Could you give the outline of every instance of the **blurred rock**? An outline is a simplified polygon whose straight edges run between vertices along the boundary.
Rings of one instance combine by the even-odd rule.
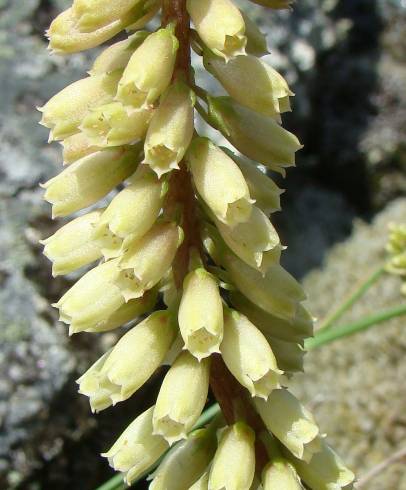
[[[354,336],[331,343],[311,352],[306,356],[305,367],[306,374],[296,377],[293,382],[294,391],[305,399],[314,412],[322,432],[328,433],[328,440],[360,478],[369,470],[403,447],[406,439],[406,404],[404,391],[406,343],[404,332],[405,320],[403,315]],[[320,318],[324,317],[342,302],[358,282],[364,279],[385,260],[385,247],[388,235],[387,226],[389,222],[404,222],[406,214],[406,198],[393,202],[370,223],[357,222],[352,236],[345,242],[334,247],[327,256],[324,267],[307,275],[303,283],[309,297],[309,307],[313,314]],[[386,273],[349,312],[338,322],[342,325],[373,313],[404,303],[406,299],[400,293],[400,279]],[[368,490],[405,490],[404,461],[399,461],[375,477],[367,486]]]

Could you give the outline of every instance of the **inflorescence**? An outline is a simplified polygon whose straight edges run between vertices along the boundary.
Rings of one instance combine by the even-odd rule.
[[[94,48],[126,29],[128,37],[105,48],[95,59],[88,76],[69,85],[41,108],[43,125],[50,129],[50,141],[62,142],[64,171],[44,184],[46,200],[52,204],[52,217],[63,217],[92,206],[43,242],[55,276],[93,265],[56,303],[62,321],[69,324],[69,333],[107,331],[132,323],[114,347],[103,355],[78,381],[80,394],[88,395],[92,411],[98,412],[131,397],[163,363],[170,365],[154,405],[137,417],[104,455],[130,485],[164,456],[152,476],[151,489],[282,490],[298,489],[335,490],[351,487],[354,477],[326,442],[311,414],[285,386],[292,374],[303,369],[304,341],[313,333],[313,319],[302,303],[306,297],[299,283],[278,263],[283,247],[268,215],[280,209],[281,189],[266,175],[264,168],[285,175],[285,169],[295,164],[295,152],[302,147],[295,135],[281,127],[281,114],[291,110],[290,98],[294,95],[281,75],[260,58],[268,52],[265,38],[256,25],[229,0],[73,0],[73,6],[58,16],[47,31],[52,53],[67,54]],[[228,95],[216,96],[196,85],[191,59],[191,49],[202,59],[205,69],[218,80]],[[195,111],[237,150],[237,154],[196,133]],[[203,428],[192,430],[207,403],[209,386],[222,412]],[[275,9],[289,8],[291,0],[251,0],[258,4]],[[162,25],[153,33],[142,28],[158,14]],[[93,206],[117,187],[121,186],[105,208]]]

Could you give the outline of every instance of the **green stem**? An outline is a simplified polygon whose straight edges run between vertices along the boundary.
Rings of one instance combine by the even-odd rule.
[[[203,427],[209,423],[216,415],[220,413],[220,406],[216,403],[205,410],[199,418],[195,425],[193,426],[192,431]],[[97,490],[122,490],[127,488],[123,480],[122,474],[117,474],[104,483],[100,486],[95,489]],[[161,458],[137,479],[137,480],[133,482],[133,485],[140,481],[147,475],[153,471],[159,464],[166,453],[161,457]]]
[[[406,315],[406,303],[362,318],[355,322],[349,324],[338,326],[333,329],[326,329],[316,332],[315,337],[308,339],[305,343],[305,349],[310,350],[316,348],[341,338],[351,335],[399,316]]]
[[[368,290],[371,286],[375,284],[385,271],[385,266],[381,265],[370,274],[349,296],[338,308],[328,315],[326,319],[322,323],[322,325],[318,328],[317,332],[323,331],[328,329],[332,327],[342,316],[345,312],[359,300]]]

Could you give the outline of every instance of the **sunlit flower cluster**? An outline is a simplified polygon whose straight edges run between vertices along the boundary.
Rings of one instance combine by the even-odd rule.
[[[406,278],[406,225],[391,223],[389,226],[389,240],[386,248],[389,255],[386,267],[386,270],[390,273],[400,276],[405,280]],[[406,294],[406,282],[403,282],[401,290],[403,294]]]
[[[303,370],[304,340],[313,334],[313,319],[302,303],[306,297],[300,284],[279,264],[283,246],[269,216],[280,208],[281,189],[267,175],[264,168],[284,174],[286,168],[295,165],[295,152],[302,147],[295,135],[283,129],[281,115],[290,109],[293,94],[284,78],[260,57],[268,53],[266,39],[253,22],[229,0],[73,0],[72,7],[58,16],[47,31],[52,53],[68,54],[96,47],[126,28],[128,36],[100,51],[86,77],[69,85],[41,107],[43,125],[50,129],[50,140],[62,143],[64,170],[43,185],[54,218],[80,213],[43,242],[45,255],[52,261],[52,275],[67,274],[85,267],[87,271],[56,303],[62,321],[69,325],[69,333],[109,331],[125,325],[121,339],[78,379],[79,391],[89,397],[91,409],[97,412],[130,398],[162,364],[169,364],[155,404],[136,418],[104,455],[130,485],[163,458],[152,475],[151,489],[276,490],[310,488],[314,490],[338,490],[351,484],[354,477],[326,443],[311,414],[286,387],[290,375]],[[227,400],[231,407],[243,403],[257,417],[254,424],[235,409],[232,420],[224,413],[199,430],[194,428],[206,405],[210,385],[216,385],[218,376],[213,359],[219,360],[244,395],[238,400]],[[207,71],[217,79],[228,95],[214,96],[196,85],[188,56],[191,45]],[[235,152],[218,145],[195,130],[195,110],[235,148]],[[258,4],[276,9],[290,7],[289,0],[252,0]],[[142,28],[157,14],[161,14],[162,25],[154,33]]]

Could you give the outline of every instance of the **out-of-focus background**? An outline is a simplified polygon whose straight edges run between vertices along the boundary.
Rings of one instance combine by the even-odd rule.
[[[80,334],[68,340],[66,326],[57,322],[57,314],[50,306],[66,289],[74,278],[51,280],[49,263],[42,255],[38,240],[51,234],[58,226],[49,219],[50,207],[41,201],[40,184],[61,170],[60,146],[46,146],[47,131],[38,125],[39,114],[35,109],[68,83],[84,76],[95,51],[66,58],[49,57],[44,32],[53,17],[70,3],[64,0],[0,0],[0,453],[0,488],[32,490],[59,489],[92,490],[112,475],[99,453],[107,448],[134,416],[149,405],[159,384],[154,380],[127,402],[93,417],[90,413],[87,399],[77,394],[74,380],[109,346],[117,334]],[[292,12],[271,13],[246,1],[242,3],[269,35],[270,62],[285,75],[295,92],[294,112],[286,118],[288,128],[296,132],[306,147],[299,154],[297,168],[289,170],[282,202],[284,210],[275,217],[284,243],[289,245],[284,257],[286,267],[304,282],[313,314],[322,317],[347,294],[353,285],[383,261],[388,221],[406,221],[406,0],[298,0]],[[292,385],[315,412],[318,423],[347,463],[361,476],[406,444],[406,353],[405,316],[366,332],[311,352],[306,361],[307,376],[299,376]],[[401,302],[398,279],[386,275],[346,317],[352,319]],[[405,459],[380,472],[365,488],[372,490],[406,490]]]

